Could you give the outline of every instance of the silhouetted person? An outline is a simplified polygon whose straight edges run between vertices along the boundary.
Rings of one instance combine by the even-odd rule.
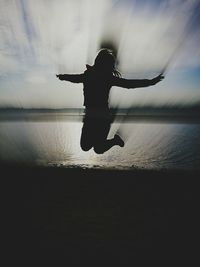
[[[96,58],[93,66],[86,65],[87,68],[85,72],[81,74],[62,74],[56,75],[59,79],[76,83],[83,83],[85,114],[83,124],[81,139],[81,146],[82,150],[87,151],[93,147],[96,153],[101,154],[108,150],[115,145],[124,146],[124,143],[120,136],[116,134],[112,139],[108,140],[107,138],[110,128],[112,120],[108,102],[109,93],[112,86],[117,86],[125,88],[134,88],[151,86],[156,84],[164,78],[161,74],[153,79],[150,80],[146,79],[123,79],[115,67],[115,58],[112,52],[107,49],[101,49]]]

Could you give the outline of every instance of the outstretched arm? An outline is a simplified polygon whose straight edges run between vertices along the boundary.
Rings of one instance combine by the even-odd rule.
[[[127,79],[116,77],[114,77],[113,82],[113,86],[117,86],[125,88],[133,88],[146,87],[154,85],[161,81],[161,80],[165,77],[161,74],[156,77],[152,79]]]
[[[84,74],[83,73],[81,74],[59,74],[55,76],[61,80],[69,81],[75,83],[82,83],[83,81]]]

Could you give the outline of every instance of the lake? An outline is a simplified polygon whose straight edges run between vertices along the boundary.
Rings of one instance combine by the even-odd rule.
[[[29,163],[35,165],[42,165],[65,166],[69,168],[79,167],[84,168],[139,169],[177,169],[200,170],[200,124],[196,122],[189,123],[184,121],[176,122],[178,121],[152,120],[138,120],[131,119],[124,121],[119,119],[113,123],[108,137],[111,139],[118,130],[125,142],[124,148],[115,146],[107,152],[101,155],[96,154],[93,150],[86,152],[82,151],[80,147],[80,138],[82,126],[82,122],[79,116],[71,116],[63,118],[54,116],[54,120],[50,119],[40,114],[36,120],[24,119],[12,119],[0,121],[0,160],[3,162]]]

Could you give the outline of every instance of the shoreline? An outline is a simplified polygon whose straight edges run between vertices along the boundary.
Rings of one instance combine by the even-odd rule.
[[[163,176],[164,178],[177,177],[183,177],[188,178],[191,176],[200,174],[200,169],[186,169],[188,168],[183,169],[173,168],[169,169],[165,168],[141,168],[137,166],[120,166],[115,167],[115,165],[103,168],[102,166],[96,165],[92,165],[92,167],[86,164],[76,165],[66,165],[62,163],[36,164],[21,162],[0,161],[0,169],[4,174],[4,170],[8,171],[8,175],[12,175],[12,171],[14,173],[28,171],[32,172],[33,171],[37,173],[43,172],[47,175],[51,174],[51,171],[56,172],[62,176],[64,172],[68,173],[76,173],[78,176],[84,173],[90,174],[93,173],[97,174],[98,173],[105,179],[104,175],[111,174],[111,176],[117,175],[120,178],[122,175],[129,176],[134,173],[138,178],[143,176],[144,177],[148,177],[146,176],[153,177],[155,174],[155,177],[159,177]],[[52,174],[52,178],[54,178]]]

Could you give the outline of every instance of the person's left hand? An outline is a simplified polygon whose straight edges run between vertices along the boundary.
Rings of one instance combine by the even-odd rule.
[[[162,73],[161,74],[157,76],[151,80],[153,85],[158,83],[159,82],[164,79],[164,77]]]

